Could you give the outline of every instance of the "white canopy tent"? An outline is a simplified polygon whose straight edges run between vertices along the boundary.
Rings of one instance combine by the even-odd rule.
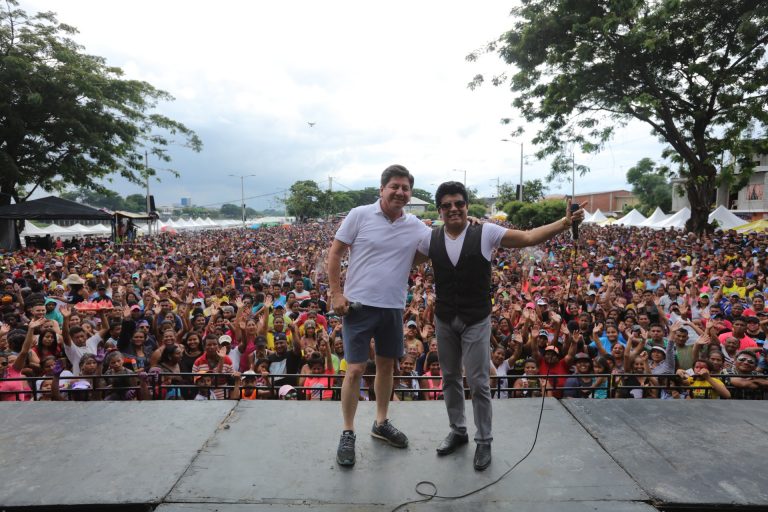
[[[608,219],[608,217],[603,214],[600,209],[598,209],[590,216],[589,220],[585,220],[582,222],[587,223],[598,223],[604,221]]]
[[[649,227],[657,229],[667,229],[665,228],[683,229],[691,214],[690,208],[684,207],[675,214],[664,220]]]
[[[719,227],[724,230],[734,229],[745,224],[745,220],[737,216],[725,207],[721,205],[708,215],[708,221],[710,223],[716,221]]]
[[[93,226],[91,226],[91,227],[94,233],[99,234],[111,234],[112,230],[110,227],[103,224],[97,224]]]
[[[658,206],[649,218],[642,222],[637,226],[644,227],[650,227],[667,219],[668,217]]]
[[[646,217],[640,213],[637,209],[633,209],[633,210],[623,217],[615,222],[616,225],[627,226],[637,226],[646,220]]]
[[[72,230],[66,227],[60,226],[56,224],[51,224],[45,228],[43,234],[47,234],[53,236],[76,236],[82,234],[76,230]]]
[[[20,234],[21,237],[28,236],[43,236],[47,235],[46,228],[50,226],[45,226],[42,228],[36,226],[30,221],[26,221],[24,230]]]
[[[79,223],[77,223],[73,225],[68,227],[68,229],[72,230],[73,232],[77,232],[83,234],[95,234],[95,232],[92,228],[92,226],[86,226]]]

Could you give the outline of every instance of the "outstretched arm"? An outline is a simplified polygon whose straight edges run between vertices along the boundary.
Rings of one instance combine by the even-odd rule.
[[[507,248],[519,248],[537,245],[571,228],[574,222],[579,223],[583,221],[585,213],[583,208],[587,203],[585,202],[579,205],[579,210],[572,213],[570,210],[571,202],[569,199],[567,206],[565,217],[555,222],[526,231],[508,229],[501,240],[501,246]]]

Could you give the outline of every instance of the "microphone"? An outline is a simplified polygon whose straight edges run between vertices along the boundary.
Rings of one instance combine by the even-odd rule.
[[[579,236],[578,229],[578,223],[572,220],[572,239],[574,240],[578,240]],[[571,204],[570,207],[571,214],[575,213],[580,208],[578,204]]]

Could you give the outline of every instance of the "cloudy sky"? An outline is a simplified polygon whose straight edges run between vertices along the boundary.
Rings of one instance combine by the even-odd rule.
[[[240,203],[240,179],[233,175],[256,175],[244,179],[247,204],[255,208],[280,207],[277,198],[297,179],[313,179],[325,189],[331,176],[336,190],[376,186],[381,171],[392,162],[404,164],[416,175],[416,186],[433,191],[442,180],[464,180],[482,195],[493,195],[497,181],[518,183],[520,145],[501,141],[511,130],[499,123],[502,116],[515,118],[510,91],[488,85],[471,92],[466,85],[476,73],[492,74],[505,69],[496,56],[488,56],[477,63],[466,63],[465,56],[512,25],[508,14],[514,1],[453,2],[425,0],[377,3],[354,1],[227,2],[163,1],[108,2],[93,0],[21,0],[27,11],[53,10],[61,21],[79,28],[77,39],[89,53],[105,57],[109,64],[121,67],[129,78],[145,80],[175,96],[177,101],[160,106],[162,112],[186,124],[200,135],[205,146],[201,154],[180,148],[171,150],[180,179],[167,175],[150,185],[158,205],[178,203],[180,198],[190,196],[195,204],[217,206],[225,202]],[[660,158],[661,147],[643,124],[631,124],[599,155],[576,156],[577,162],[592,167],[590,175],[577,179],[576,193],[625,188],[625,171],[643,157]],[[525,180],[545,177],[549,164],[528,157],[523,171]],[[124,195],[144,192],[140,187],[116,179],[112,187]],[[526,154],[532,153],[533,126],[520,138]],[[570,183],[551,183],[549,193],[570,191]]]

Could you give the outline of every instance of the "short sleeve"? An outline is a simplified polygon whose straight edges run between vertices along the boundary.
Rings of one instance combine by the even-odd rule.
[[[418,252],[428,257],[429,252],[432,234],[432,229],[427,229],[429,230],[425,231],[420,240],[417,248]]]
[[[347,245],[352,245],[358,234],[359,228],[360,208],[353,208],[346,217],[345,217],[334,238]]]
[[[491,259],[492,251],[500,247],[503,236],[506,234],[507,229],[496,224],[490,223],[484,223],[482,226],[482,252],[484,257],[489,260]]]

